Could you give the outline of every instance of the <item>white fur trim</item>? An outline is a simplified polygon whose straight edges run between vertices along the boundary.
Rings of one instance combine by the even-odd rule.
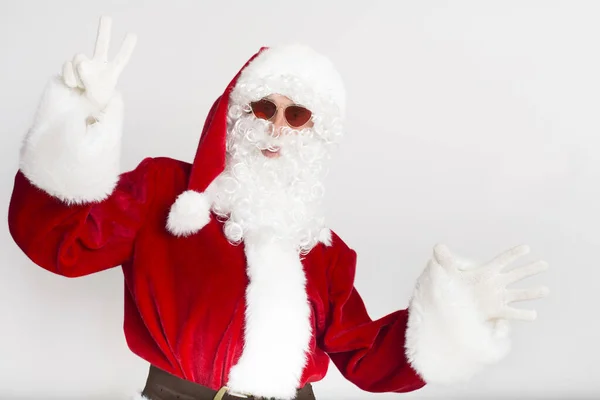
[[[260,397],[283,399],[294,399],[306,362],[306,354],[312,334],[310,319],[311,312],[305,287],[306,279],[299,256],[293,245],[275,241],[266,233],[262,235],[251,235],[245,239],[245,249],[248,265],[248,274],[250,282],[246,292],[246,314],[245,346],[239,362],[232,368],[227,386],[235,392],[251,394]]]
[[[320,130],[327,132],[332,131],[327,138],[332,140],[339,135],[340,125],[345,113],[346,103],[345,87],[342,78],[331,61],[308,46],[297,44],[291,44],[267,49],[257,56],[242,72],[231,95],[232,103],[243,105],[275,93],[283,95],[308,108],[314,113],[313,121]]]
[[[320,231],[319,240],[319,242],[323,243],[324,245],[328,247],[332,245],[332,234],[330,229],[326,228],[325,228]]]
[[[50,81],[45,90],[38,108],[33,125],[25,137],[20,150],[20,168],[24,175],[37,187],[69,204],[78,204],[103,200],[111,194],[115,187],[119,178],[123,109],[122,99],[118,94],[112,99],[104,110],[100,111],[77,89],[68,88],[58,76]],[[97,121],[90,125],[87,121],[91,116]]]
[[[187,190],[179,195],[175,202],[172,206],[168,216],[167,225],[167,229],[176,236],[187,236],[197,232],[203,228],[210,220],[210,213],[211,203],[209,198],[205,193],[201,193],[191,190]]]
[[[316,93],[330,100],[337,105],[342,113],[345,111],[345,90],[342,78],[331,61],[308,46],[299,43],[268,48],[257,56],[242,72],[236,86],[240,87],[244,85],[252,86],[260,81],[265,81],[291,79],[297,79],[313,88]]]
[[[426,382],[433,383],[449,384],[468,380],[486,365],[499,361],[508,353],[510,346],[508,335],[508,323],[503,320],[494,322],[485,320],[478,310],[476,302],[471,293],[462,283],[450,277],[441,266],[431,261],[418,280],[409,308],[409,316],[406,337],[406,354],[411,364]]]

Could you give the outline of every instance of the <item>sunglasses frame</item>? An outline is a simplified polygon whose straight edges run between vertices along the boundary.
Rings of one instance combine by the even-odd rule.
[[[311,122],[313,118],[313,114],[311,110],[304,106],[300,104],[294,103],[284,106],[278,106],[274,101],[270,99],[265,97],[255,101],[250,102],[249,105],[250,111],[256,118],[266,120],[271,122],[278,114],[280,109],[283,110],[284,119],[287,125],[291,128],[296,129],[300,129],[304,127]],[[302,108],[306,110],[311,114],[309,119],[305,123],[301,125],[296,127],[291,125],[288,120],[285,114],[286,109],[293,106]],[[272,117],[267,119],[259,117],[255,114],[251,103],[256,103],[261,101],[265,101],[269,102],[275,106],[275,112]]]

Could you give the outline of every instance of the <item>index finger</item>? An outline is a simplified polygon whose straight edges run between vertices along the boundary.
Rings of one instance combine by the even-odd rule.
[[[115,67],[119,74],[127,64],[136,45],[137,41],[137,34],[129,33],[124,40],[121,48],[114,61]]]
[[[531,249],[526,245],[521,245],[512,248],[504,252],[490,261],[488,264],[488,267],[496,270],[500,270],[520,257],[529,253]]]

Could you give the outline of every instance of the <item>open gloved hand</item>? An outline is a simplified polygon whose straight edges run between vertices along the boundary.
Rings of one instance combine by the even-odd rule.
[[[518,246],[504,252],[485,264],[474,268],[459,261],[451,253],[447,246],[443,245],[434,246],[433,259],[448,275],[452,279],[464,285],[465,289],[471,291],[473,298],[482,314],[487,320],[508,319],[534,321],[538,315],[535,310],[518,309],[510,306],[511,302],[531,300],[545,297],[549,292],[548,287],[542,286],[525,289],[507,289],[508,285],[537,274],[547,269],[549,265],[543,261],[537,261],[505,272],[504,269],[519,258],[529,253],[530,249],[527,245]]]
[[[126,36],[119,52],[113,61],[108,61],[108,53],[110,42],[110,35],[112,20],[109,16],[103,16],[100,20],[95,48],[92,58],[80,53],[75,56],[72,61],[65,62],[63,66],[63,80],[68,87],[82,89],[86,97],[97,107],[102,111],[115,93],[118,79],[124,68],[128,63],[137,41],[137,35],[130,33]]]
[[[508,285],[537,274],[548,268],[548,264],[542,260],[507,270],[508,265],[530,252],[528,246],[517,246],[480,265],[465,262],[455,257],[445,245],[437,245],[425,269],[418,279],[410,302],[406,338],[406,354],[411,364],[427,383],[452,383],[468,380],[485,366],[500,361],[510,351],[509,320],[533,321],[537,316],[535,310],[514,308],[510,303],[540,298],[546,296],[550,290],[543,286],[524,289],[508,289]]]

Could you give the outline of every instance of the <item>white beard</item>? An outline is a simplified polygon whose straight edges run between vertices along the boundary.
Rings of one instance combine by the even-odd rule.
[[[321,233],[325,230],[322,203],[326,162],[329,158],[329,145],[315,129],[283,132],[277,137],[270,135],[273,125],[251,115],[244,115],[241,107],[231,106],[228,120],[226,168],[209,188],[213,212],[224,221],[224,234],[232,244],[244,241],[249,281],[245,297],[246,303],[243,353],[230,372],[226,386],[236,392],[253,394],[258,397],[293,399],[307,360],[306,354],[312,336],[311,309],[306,290],[307,281],[300,256],[309,252],[322,238]],[[276,147],[280,149],[278,158],[267,158],[261,150]]]
[[[244,115],[240,108],[232,107],[228,121],[227,152],[226,170],[212,183],[210,191],[213,203],[213,211],[225,222],[224,231],[227,238],[233,243],[238,243],[250,235],[267,233],[273,240],[282,240],[293,245],[300,253],[306,253],[317,244],[324,226],[322,203],[324,192],[325,165],[330,156],[328,146],[312,128],[299,131],[285,128],[277,138],[270,134],[273,128],[272,124],[249,115]],[[280,147],[280,158],[266,158],[260,150]]]

